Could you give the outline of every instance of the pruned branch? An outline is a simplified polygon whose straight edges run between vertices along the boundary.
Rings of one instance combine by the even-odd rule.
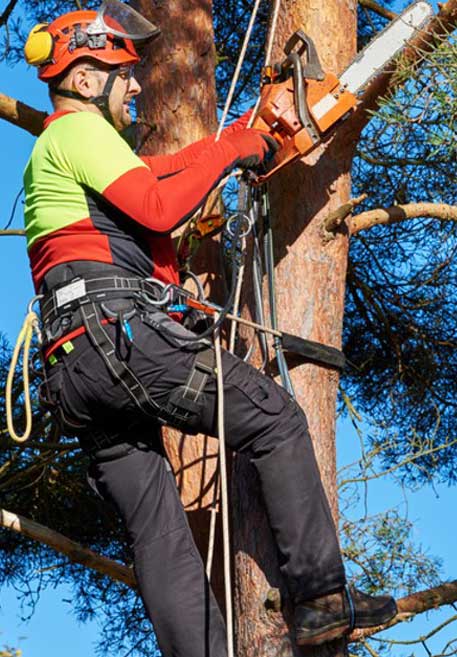
[[[73,562],[83,565],[124,584],[132,588],[136,587],[135,577],[131,569],[115,561],[99,555],[92,551],[71,540],[59,533],[31,520],[0,508],[0,525],[27,537],[49,546],[58,552],[65,555]]]
[[[380,5],[373,0],[359,0],[359,5],[374,12],[380,16],[389,20],[394,20],[398,15],[398,14]]]
[[[426,590],[414,593],[398,600],[397,599],[398,614],[387,624],[371,628],[355,630],[348,638],[349,642],[360,641],[381,631],[406,620],[408,620],[418,614],[435,609],[445,605],[451,604],[457,601],[457,579]]]
[[[0,236],[24,236],[26,235],[25,230],[21,229],[7,229],[5,230],[0,230]]]
[[[21,102],[1,93],[0,94],[0,118],[4,119],[13,124],[26,130],[36,137],[43,131],[43,123],[47,116],[46,112],[39,111]]]
[[[380,208],[364,212],[352,218],[350,226],[350,231],[351,235],[355,234],[362,230],[366,230],[377,225],[387,225],[401,222],[408,219],[428,217],[444,221],[457,221],[457,206],[445,204],[429,203],[414,203],[403,205],[396,205],[385,209]]]
[[[378,107],[380,98],[392,93],[405,81],[398,73],[404,66],[419,66],[424,60],[424,56],[436,48],[443,38],[447,38],[457,25],[457,0],[448,0],[448,2],[440,6],[440,11],[431,20],[426,27],[408,42],[408,46],[403,52],[397,63],[390,66],[388,71],[381,74],[374,79],[366,90],[357,109],[345,127],[345,138],[357,141],[360,133],[371,118],[371,111]]]

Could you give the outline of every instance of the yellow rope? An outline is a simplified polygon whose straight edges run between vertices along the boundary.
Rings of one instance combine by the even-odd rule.
[[[32,416],[29,381],[29,357],[31,344],[34,330],[40,338],[38,315],[34,311],[29,311],[26,317],[15,346],[8,374],[6,386],[6,405],[7,427],[9,434],[13,440],[20,443],[24,442],[29,438],[32,428]],[[23,349],[23,380],[24,402],[26,422],[25,430],[22,436],[18,435],[15,430],[13,418],[12,405],[12,389],[16,367],[18,362],[21,349]]]

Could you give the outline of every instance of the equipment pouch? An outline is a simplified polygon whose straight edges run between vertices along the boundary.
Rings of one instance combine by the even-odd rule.
[[[161,417],[165,420],[167,424],[190,435],[196,435],[199,431],[201,416],[207,401],[204,393],[200,393],[197,400],[193,400],[185,396],[187,391],[186,386],[180,386],[172,391],[168,398],[165,413],[161,412]]]

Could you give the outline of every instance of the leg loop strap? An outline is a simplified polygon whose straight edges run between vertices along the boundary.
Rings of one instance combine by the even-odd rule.
[[[158,417],[161,407],[151,399],[147,391],[140,381],[124,361],[119,359],[116,354],[116,348],[105,328],[101,323],[96,305],[88,299],[85,303],[81,303],[80,310],[81,314],[87,334],[93,346],[101,356],[114,377],[124,388],[135,403],[146,415]]]

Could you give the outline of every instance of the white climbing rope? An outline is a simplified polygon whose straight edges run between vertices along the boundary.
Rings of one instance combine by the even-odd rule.
[[[211,509],[211,513],[206,571],[208,578],[210,578],[214,552],[218,490],[220,486],[221,496],[224,552],[224,567],[227,635],[227,647],[228,657],[234,657],[233,612],[230,566],[230,537],[228,513],[228,500],[227,477],[225,443],[223,378],[220,337],[220,331],[218,327],[214,333],[214,345],[216,356],[216,364],[218,399],[219,468],[219,477],[215,484],[215,493]],[[246,53],[261,0],[255,1],[248,26],[219,124],[215,140],[219,140],[231,105],[241,69]],[[270,60],[279,12],[280,0],[275,0],[275,4],[272,19],[266,53],[266,63]],[[238,274],[233,312],[233,319],[238,315],[244,271],[244,257]],[[237,327],[238,321],[232,321],[230,334],[229,351],[234,352]],[[259,103],[259,97],[248,125],[250,128]],[[246,235],[242,239],[241,249],[244,256],[246,248]],[[225,186],[228,179],[219,184],[218,189]],[[213,320],[217,321],[218,313]]]
[[[249,23],[245,35],[243,43],[237,63],[226,100],[222,116],[219,125],[215,140],[218,141],[221,135],[231,104],[241,69],[246,53],[247,48],[250,40],[254,24],[261,1],[262,0],[256,0],[251,14]]]
[[[234,657],[233,607],[231,584],[230,557],[230,538],[228,492],[225,435],[224,390],[223,383],[222,352],[220,338],[220,327],[216,326],[214,333],[214,343],[216,366],[217,390],[218,425],[220,480],[222,515],[224,566],[225,594],[226,610],[227,642],[227,649],[228,657]],[[219,317],[219,313],[215,313],[214,318],[215,324]]]

